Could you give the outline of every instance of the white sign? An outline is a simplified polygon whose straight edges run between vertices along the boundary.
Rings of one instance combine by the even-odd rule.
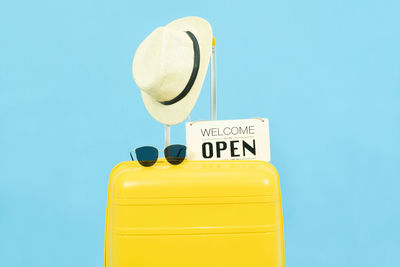
[[[270,152],[269,129],[268,119],[257,119],[227,120],[223,120],[190,122],[186,123],[186,136],[187,156],[188,160],[257,160],[270,161]]]

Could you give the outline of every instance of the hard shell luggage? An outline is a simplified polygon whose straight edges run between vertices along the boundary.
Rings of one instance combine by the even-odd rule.
[[[112,170],[109,181],[105,236],[105,267],[284,267],[284,246],[282,213],[279,180],[278,173],[270,163],[259,161],[186,161],[174,167],[161,158],[154,166],[147,168],[134,161],[120,163]]]

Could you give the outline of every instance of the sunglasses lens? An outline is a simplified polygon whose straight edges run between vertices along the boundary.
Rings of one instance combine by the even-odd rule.
[[[143,147],[137,148],[135,151],[138,162],[143,166],[148,167],[154,165],[158,158],[158,151],[156,148],[149,146],[145,146]]]
[[[166,147],[164,151],[164,153],[165,157],[170,164],[177,165],[181,163],[182,163],[186,156],[186,146],[182,145],[171,145],[167,147]]]

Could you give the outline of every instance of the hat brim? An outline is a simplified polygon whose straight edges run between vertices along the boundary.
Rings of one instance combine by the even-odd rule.
[[[211,53],[212,37],[212,29],[209,23],[205,19],[198,17],[186,17],[171,22],[166,27],[176,30],[185,31],[189,31],[193,33],[198,41],[200,53],[200,63],[198,73],[195,81],[189,92],[184,98],[173,104],[167,105],[162,104],[142,90],[141,91],[143,101],[146,108],[151,115],[159,122],[168,125],[175,125],[185,120],[192,110],[200,94],[207,71]]]

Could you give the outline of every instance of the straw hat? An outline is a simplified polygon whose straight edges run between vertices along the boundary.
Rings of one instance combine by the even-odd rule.
[[[160,27],[154,30],[139,46],[134,57],[132,70],[134,79],[141,91],[143,101],[149,113],[158,121],[167,125],[173,125],[184,121],[194,107],[201,90],[207,70],[211,52],[212,38],[212,30],[210,25],[205,19],[198,17],[186,17],[173,21],[165,26]]]

